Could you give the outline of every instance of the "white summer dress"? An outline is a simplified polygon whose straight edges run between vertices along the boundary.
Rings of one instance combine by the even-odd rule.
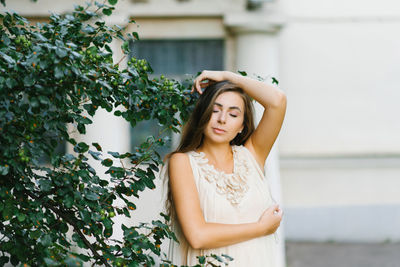
[[[203,152],[198,153],[194,151],[187,152],[189,158],[198,192],[202,211],[206,222],[229,224],[236,224],[256,222],[264,211],[274,203],[270,191],[268,182],[262,170],[249,150],[243,146],[232,146],[234,162],[234,171],[231,175],[217,170],[209,164]],[[172,229],[175,233],[180,243],[171,240],[168,252],[168,258],[173,264],[178,265],[192,266],[198,264],[197,256],[204,256],[214,254],[218,255],[225,254],[233,258],[227,266],[232,267],[275,267],[277,256],[277,243],[274,235],[264,236],[224,247],[212,249],[194,249],[190,247],[183,234],[177,219],[172,217]]]

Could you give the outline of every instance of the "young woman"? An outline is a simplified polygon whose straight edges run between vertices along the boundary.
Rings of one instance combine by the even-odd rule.
[[[264,176],[264,163],[278,135],[285,115],[286,105],[286,98],[283,92],[262,82],[227,71],[203,71],[194,81],[193,90],[197,90],[201,95],[193,112],[183,131],[181,142],[177,150],[170,154],[167,171],[168,176],[170,213],[172,217],[172,227],[180,243],[172,242],[169,249],[169,258],[174,264],[191,265],[198,263],[196,256],[216,254],[216,255],[227,254],[234,259],[229,263],[230,267],[274,267],[277,249],[273,234],[279,226],[282,218],[282,210],[272,200],[267,179]],[[256,129],[254,125],[251,98],[264,105],[265,111]]]

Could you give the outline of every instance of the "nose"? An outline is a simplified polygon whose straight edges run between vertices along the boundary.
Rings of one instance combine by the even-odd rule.
[[[225,112],[220,112],[218,118],[218,122],[222,124],[225,124],[226,120],[226,116]]]

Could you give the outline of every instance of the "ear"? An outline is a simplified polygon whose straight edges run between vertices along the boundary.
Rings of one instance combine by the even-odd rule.
[[[237,133],[240,134],[241,134],[244,128],[244,126],[243,124],[239,132]]]

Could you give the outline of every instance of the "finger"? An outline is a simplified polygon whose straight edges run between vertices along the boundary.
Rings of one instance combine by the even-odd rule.
[[[197,85],[196,87],[197,79],[196,77],[193,81],[193,83],[191,89],[191,93],[195,93],[193,92],[197,91]]]
[[[274,215],[278,216],[281,220],[283,216],[283,211],[281,210]]]
[[[200,83],[201,79],[201,75],[195,80],[195,85],[196,89],[200,94],[201,92],[201,88]]]
[[[201,94],[203,93],[202,87],[202,83],[200,82],[198,82],[197,85],[196,90],[197,88],[198,93]]]
[[[205,73],[205,71],[204,71],[195,79],[196,83],[197,90],[201,90],[201,83],[202,81],[207,79],[207,77]]]
[[[274,211],[273,214],[273,216],[280,218],[282,217],[282,214],[280,212]]]

